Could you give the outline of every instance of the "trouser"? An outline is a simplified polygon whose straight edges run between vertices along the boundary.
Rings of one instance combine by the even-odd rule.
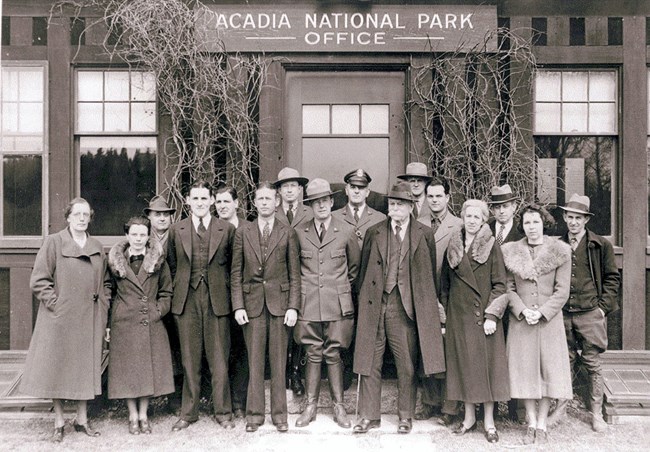
[[[341,362],[341,357],[340,353],[341,349],[347,348],[351,341],[354,323],[354,319],[351,317],[334,321],[316,322],[303,320],[299,320],[294,329],[294,340],[304,346],[307,361],[313,363],[321,363],[323,359],[329,364],[337,364]]]
[[[436,378],[433,376],[428,376],[423,378],[421,387],[422,393],[421,401],[425,404],[435,406],[441,406],[441,413],[455,416],[459,414],[460,410],[460,402],[448,400],[445,399],[446,381],[444,378]]]
[[[260,316],[253,318],[249,318],[249,322],[243,326],[243,332],[248,354],[249,376],[246,411],[246,418],[249,423],[263,424],[265,417],[265,406],[264,377],[266,348],[268,343],[271,372],[271,416],[274,424],[287,423],[287,402],[285,384],[286,352],[289,338],[289,329],[284,323],[284,316],[273,316],[265,305]]]
[[[175,316],[178,329],[184,375],[183,389],[181,407],[181,419],[191,422],[198,420],[198,408],[200,399],[202,354],[204,350],[211,374],[212,398],[216,420],[220,422],[231,419],[232,415],[230,390],[228,374],[228,360],[230,352],[230,316],[216,316],[211,308],[208,286],[202,281],[196,289],[190,287],[183,313]]]
[[[380,419],[381,402],[381,372],[386,343],[394,355],[398,378],[398,413],[400,419],[409,419],[413,417],[416,401],[417,390],[415,369],[417,360],[418,346],[417,328],[415,322],[409,318],[403,307],[398,289],[394,288],[390,294],[383,293],[380,319],[376,337],[372,368],[369,375],[360,375],[359,410],[359,415],[363,418],[374,420]]]
[[[232,405],[233,409],[241,409],[245,411],[249,377],[249,372],[247,352],[242,328],[232,317],[231,326],[231,349],[229,363],[229,374],[231,390]]]

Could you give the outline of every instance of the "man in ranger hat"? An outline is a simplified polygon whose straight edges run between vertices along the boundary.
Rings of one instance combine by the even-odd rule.
[[[278,178],[274,185],[278,191],[281,200],[280,204],[276,209],[275,217],[281,222],[294,228],[294,229],[306,223],[313,218],[312,210],[302,204],[303,187],[307,184],[309,180],[301,176],[296,169],[285,167],[278,174]],[[302,347],[290,338],[287,353],[287,388],[290,388],[296,397],[304,394],[304,387],[301,377],[301,362]]]
[[[307,404],[302,414],[296,421],[296,427],[305,427],[316,418],[320,388],[322,360],[326,362],[329,383],[334,406],[334,420],[341,428],[351,428],[351,422],[348,418],[343,400],[344,387],[343,378],[343,366],[340,351],[350,346],[354,325],[354,309],[352,289],[358,270],[360,253],[353,227],[332,216],[333,196],[329,183],[325,179],[315,178],[307,184],[305,203],[310,204],[314,218],[296,230],[300,243],[302,302],[294,334],[295,340],[304,346],[307,360],[306,381]]]
[[[620,278],[612,244],[605,238],[590,231],[585,227],[593,215],[590,211],[590,199],[586,196],[573,194],[567,204],[560,208],[564,210],[563,217],[569,231],[561,238],[572,247],[572,266],[570,292],[569,298],[563,309],[564,322],[568,345],[572,372],[575,376],[575,365],[578,360],[585,366],[589,379],[589,404],[592,417],[592,429],[597,432],[604,432],[608,426],[603,419],[602,410],[604,390],[600,356],[607,348],[608,343],[606,315],[618,309],[618,294]],[[567,400],[560,400],[556,409],[549,419],[549,423],[555,423],[565,414]]]
[[[410,433],[416,400],[416,370],[421,366],[425,376],[445,372],[445,364],[438,303],[434,281],[436,262],[435,239],[431,228],[410,219],[413,208],[413,198],[409,184],[401,181],[394,185],[388,195],[388,219],[371,227],[365,236],[357,285],[359,289],[354,370],[360,377],[359,406],[359,420],[353,431],[357,433],[367,433],[370,429],[380,427],[381,383],[381,371],[386,342],[394,355],[398,378],[398,433]]]
[[[397,176],[399,179],[407,181],[410,185],[413,198],[413,215],[417,221],[428,226],[431,226],[431,212],[428,203],[426,202],[425,189],[427,184],[432,178],[428,173],[427,167],[424,163],[412,162],[407,165],[405,174]]]

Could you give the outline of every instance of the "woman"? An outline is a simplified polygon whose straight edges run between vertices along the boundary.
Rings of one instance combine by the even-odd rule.
[[[510,365],[509,378],[512,398],[523,399],[529,424],[523,444],[545,444],[547,440],[547,417],[552,398],[572,399],[572,387],[568,351],[563,321],[562,308],[569,296],[571,272],[571,247],[558,240],[544,235],[544,230],[553,224],[553,219],[542,207],[532,204],[521,209],[519,226],[527,236],[519,241],[504,244],[502,248],[507,272],[507,285],[510,314],[510,323],[507,350]]]
[[[75,430],[90,436],[100,435],[87,424],[87,402],[101,393],[101,370],[102,348],[109,303],[110,289],[105,256],[100,242],[88,235],[87,229],[94,213],[84,198],[75,198],[68,205],[64,214],[69,226],[60,232],[47,237],[37,255],[30,281],[31,290],[40,303],[20,389],[23,393],[34,396],[53,399],[55,418],[55,428],[51,439],[55,442],[62,441],[64,433],[63,399],[77,401],[76,418],[73,424]]]
[[[452,233],[441,271],[441,301],[447,310],[446,336],[447,400],[459,400],[465,403],[465,416],[463,422],[454,428],[453,433],[461,435],[476,428],[476,404],[483,404],[485,436],[489,442],[494,443],[500,440],[494,422],[494,402],[509,400],[508,375],[503,331],[496,316],[486,313],[486,308],[492,303],[505,299],[505,270],[501,252],[486,222],[489,216],[487,204],[479,200],[468,200],[462,206],[461,217],[464,225]]]
[[[126,399],[129,412],[129,433],[136,435],[140,433],[150,434],[152,430],[147,417],[147,411],[150,397],[156,397],[174,392],[173,372],[170,347],[166,329],[161,319],[170,310],[172,291],[172,279],[162,248],[158,241],[149,241],[150,231],[150,222],[146,217],[138,216],[130,219],[125,225],[126,239],[119,242],[110,249],[108,260],[110,271],[113,277],[115,294],[111,309],[111,334],[110,357],[108,369],[108,394],[111,399]]]

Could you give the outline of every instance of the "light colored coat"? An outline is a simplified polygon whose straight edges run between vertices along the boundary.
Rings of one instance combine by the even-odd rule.
[[[106,259],[100,242],[89,236],[83,250],[73,239],[68,228],[46,238],[36,257],[30,281],[30,288],[40,304],[21,383],[20,392],[37,397],[77,400],[90,400],[101,393],[101,363],[103,342],[110,296],[110,278],[106,268]]]
[[[526,239],[501,245],[507,270],[507,284],[510,316],[507,348],[509,367],[511,397],[521,399],[539,399],[543,397],[567,399],[572,399],[572,385],[567,342],[563,321],[562,308],[569,297],[571,273],[571,246],[545,235],[543,244],[534,248],[532,257]],[[539,310],[543,317],[534,325],[528,325],[522,312],[526,308]]]
[[[461,228],[463,224],[463,221],[448,210],[446,215],[440,224],[434,235],[436,246],[436,286],[437,290],[440,290],[440,276],[445,252],[447,249],[453,231]]]
[[[429,204],[426,197],[426,189],[423,195],[423,199],[422,206],[416,218],[416,220],[425,225],[431,227],[431,212]],[[414,203],[413,216],[415,216],[416,209]]]
[[[349,204],[333,212],[332,216],[341,220],[353,227],[360,250],[362,247],[366,232],[372,226],[386,219],[386,215],[374,209],[367,205],[366,206],[361,215],[358,222],[355,222],[353,210]]]

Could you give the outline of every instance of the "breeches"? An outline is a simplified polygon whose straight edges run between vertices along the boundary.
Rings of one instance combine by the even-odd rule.
[[[563,313],[564,317],[564,323],[568,346],[571,365],[572,370],[578,357],[578,350],[582,350],[580,358],[586,369],[589,374],[599,374],[601,369],[600,354],[606,350],[608,342],[607,335],[607,326],[606,319],[597,308],[590,311],[575,313]]]
[[[316,363],[321,363],[324,357],[327,364],[336,364],[341,362],[340,353],[340,349],[349,347],[352,338],[354,323],[353,316],[339,320],[333,321],[313,321],[299,320],[294,330],[294,337],[297,342],[305,346],[306,355],[309,362]]]

